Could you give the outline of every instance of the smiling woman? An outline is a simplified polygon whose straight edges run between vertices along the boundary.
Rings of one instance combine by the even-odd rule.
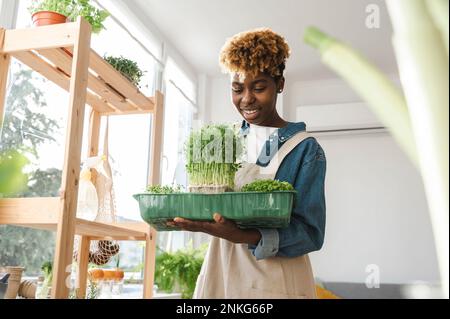
[[[231,77],[231,94],[233,104],[244,119],[240,133],[249,139],[252,132],[262,128],[272,132],[261,148],[256,162],[248,161],[236,173],[235,184],[237,189],[248,183],[263,179],[276,180],[292,184],[297,192],[289,224],[286,228],[260,228],[240,229],[234,221],[225,218],[218,212],[214,214],[214,221],[204,222],[176,218],[167,224],[189,231],[207,233],[213,236],[197,282],[194,298],[316,298],[313,275],[308,256],[309,252],[319,250],[323,245],[325,225],[325,205],[324,186],[326,163],[324,152],[315,139],[307,133],[305,123],[295,123],[286,121],[278,114],[276,107],[278,94],[283,91],[285,80],[283,76],[286,61],[289,56],[289,47],[284,38],[269,29],[257,29],[238,34],[228,40],[222,49],[220,56],[220,61],[223,68]]]

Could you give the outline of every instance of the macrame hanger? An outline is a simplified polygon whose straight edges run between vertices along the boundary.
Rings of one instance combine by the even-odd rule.
[[[99,205],[96,221],[103,222],[116,222],[115,209],[115,198],[113,186],[113,179],[111,167],[109,163],[109,117],[107,117],[103,145],[103,159],[97,170],[97,177],[95,181],[95,186],[98,195]],[[98,265],[103,265],[109,262],[110,258],[118,254],[120,249],[119,244],[114,240],[92,240],[89,255],[89,262]],[[77,251],[74,252],[74,258],[78,257]]]

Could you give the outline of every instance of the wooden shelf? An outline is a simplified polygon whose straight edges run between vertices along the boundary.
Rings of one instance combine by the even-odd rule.
[[[69,288],[66,284],[66,279],[71,271],[67,266],[73,263],[73,255],[74,235],[81,235],[78,247],[77,271],[78,297],[83,298],[86,292],[87,274],[91,241],[102,239],[129,240],[145,240],[144,267],[144,298],[152,298],[155,266],[156,244],[156,231],[144,222],[110,223],[85,221],[76,217],[80,167],[85,104],[89,104],[92,108],[89,120],[89,134],[88,156],[97,156],[99,152],[99,143],[101,120],[102,116],[151,113],[152,128],[151,135],[150,160],[148,164],[148,184],[158,184],[160,180],[160,165],[162,149],[163,115],[163,94],[157,90],[154,97],[147,97],[135,86],[94,51],[90,48],[91,34],[91,27],[87,21],[79,17],[76,22],[25,29],[7,30],[0,28],[0,121],[3,117],[6,93],[6,86],[11,57],[17,59],[59,86],[69,92],[68,119],[66,134],[65,151],[61,182],[61,196],[56,198],[10,198],[0,199],[0,224],[4,224],[56,231],[56,238],[53,268],[52,298],[68,298]],[[143,142],[148,143],[148,136],[142,135]]]
[[[61,198],[51,197],[49,198],[12,198],[0,199],[0,224],[6,224],[46,230],[56,231],[60,214],[60,206]],[[145,240],[148,229],[148,225],[143,222],[108,223],[88,221],[80,218],[76,218],[75,225],[75,234],[88,237],[92,240],[104,239],[125,240]]]
[[[65,90],[69,91],[72,72],[73,42],[71,42],[77,29],[77,22],[36,28],[5,30],[3,49],[0,53],[6,53],[33,69]],[[134,85],[93,50],[90,48],[88,80],[86,103],[102,115],[113,115],[136,114],[154,112],[156,100],[152,97],[147,97]],[[44,42],[40,41],[33,45],[37,38],[55,36],[55,41]],[[32,43],[22,47],[16,40],[21,37],[28,39]],[[60,46],[55,47],[55,43],[59,43]]]

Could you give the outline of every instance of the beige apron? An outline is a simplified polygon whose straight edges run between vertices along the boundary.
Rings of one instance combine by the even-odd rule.
[[[272,257],[261,260],[256,260],[249,250],[247,244],[235,244],[231,242],[214,236],[210,243],[196,286],[193,298],[198,299],[281,299],[287,298],[293,299],[316,298],[315,285],[313,274],[308,255],[291,258],[281,257]],[[285,142],[272,159],[267,167],[263,168],[255,164],[246,163],[237,173],[235,183],[239,190],[243,185],[256,179],[274,179],[277,170],[284,158],[302,141],[311,135],[305,132],[300,132]]]

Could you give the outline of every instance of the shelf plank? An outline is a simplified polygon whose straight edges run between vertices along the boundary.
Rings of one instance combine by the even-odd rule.
[[[0,224],[8,224],[18,226],[52,231],[56,231],[60,209],[61,198],[57,197],[50,197],[48,198],[10,198],[0,199]],[[145,240],[148,226],[145,222],[105,223],[92,221],[76,218],[75,233],[95,239],[105,239],[112,238],[116,240]]]
[[[66,23],[54,25],[22,29],[6,30],[3,47],[0,47],[0,52],[5,53],[12,53],[22,51],[26,51],[34,49],[44,49],[62,47],[73,47],[76,37],[78,31],[78,27],[76,23]]]
[[[0,224],[14,224],[18,225],[22,224],[39,225],[56,225],[59,212],[60,198],[56,197],[51,197],[47,198],[10,198],[0,199]]]
[[[69,92],[70,84],[70,78],[62,71],[51,65],[45,61],[36,54],[30,51],[24,51],[22,52],[17,52],[12,54],[12,56],[21,62],[48,79],[63,89]],[[103,101],[97,96],[87,91],[86,101],[92,108],[101,113],[105,112],[108,113],[116,113],[116,110]]]
[[[97,239],[105,239],[128,240],[145,240],[147,234],[132,226],[120,223],[102,223],[93,221],[89,221],[77,218],[76,223],[76,234],[89,237],[94,240]]]
[[[117,110],[119,114],[125,111],[133,111],[138,109],[135,107],[126,100],[125,97],[111,89],[103,80],[95,76],[90,72],[88,78],[88,88],[98,95],[106,100],[105,102],[109,102],[109,104]],[[72,58],[67,52],[60,48],[50,49],[38,50],[38,53],[44,57],[69,76],[71,76],[71,72]]]

